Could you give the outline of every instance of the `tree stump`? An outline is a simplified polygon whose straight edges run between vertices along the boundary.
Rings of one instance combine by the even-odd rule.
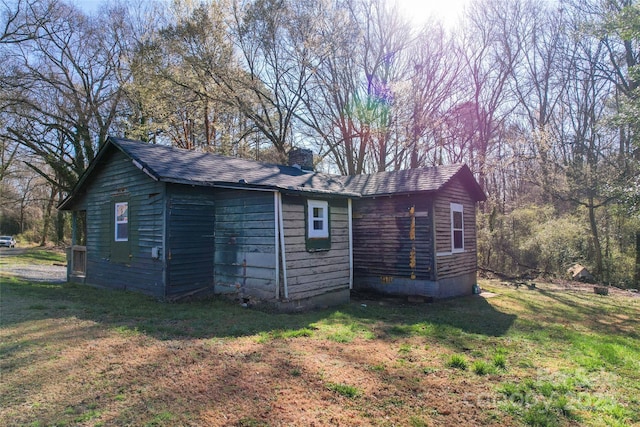
[[[635,285],[636,289],[640,289],[640,231],[636,232],[636,254],[635,279]]]
[[[594,289],[594,293],[600,295],[608,295],[609,293],[609,288],[604,286],[595,286]]]

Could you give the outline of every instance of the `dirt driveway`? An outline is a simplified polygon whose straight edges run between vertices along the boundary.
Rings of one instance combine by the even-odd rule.
[[[66,282],[66,274],[67,270],[66,266],[54,265],[20,264],[16,264],[0,262],[0,268],[5,272],[19,277],[25,280],[36,282],[62,283]],[[0,248],[0,258],[18,255],[25,252],[25,249],[19,248]]]

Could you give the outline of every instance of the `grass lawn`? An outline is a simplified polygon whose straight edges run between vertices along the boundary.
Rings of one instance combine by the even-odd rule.
[[[241,307],[222,300],[168,304],[135,294],[70,284],[25,283],[1,271],[4,264],[23,262],[59,262],[58,257],[28,251],[16,257],[0,257],[0,426],[173,426],[177,425],[284,426],[338,425],[351,426],[527,425],[540,426],[640,426],[640,297],[618,291],[606,296],[539,282],[534,289],[484,281],[480,285],[494,297],[473,296],[429,304],[412,304],[390,300],[357,299],[347,306],[299,314],[274,314]]]

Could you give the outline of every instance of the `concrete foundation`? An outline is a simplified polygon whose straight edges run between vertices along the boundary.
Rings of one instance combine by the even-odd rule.
[[[414,280],[402,277],[385,277],[383,281],[380,277],[356,277],[354,280],[354,289],[359,290],[373,291],[382,294],[398,296],[416,296],[433,298],[437,299],[468,295],[472,294],[472,287],[477,281],[476,272],[436,281],[424,280]]]

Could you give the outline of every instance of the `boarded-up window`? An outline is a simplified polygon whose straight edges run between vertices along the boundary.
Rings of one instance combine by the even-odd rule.
[[[120,202],[115,204],[115,241],[128,241],[128,202]]]
[[[464,252],[464,228],[463,207],[461,204],[451,203],[451,222],[452,244],[452,252]]]

